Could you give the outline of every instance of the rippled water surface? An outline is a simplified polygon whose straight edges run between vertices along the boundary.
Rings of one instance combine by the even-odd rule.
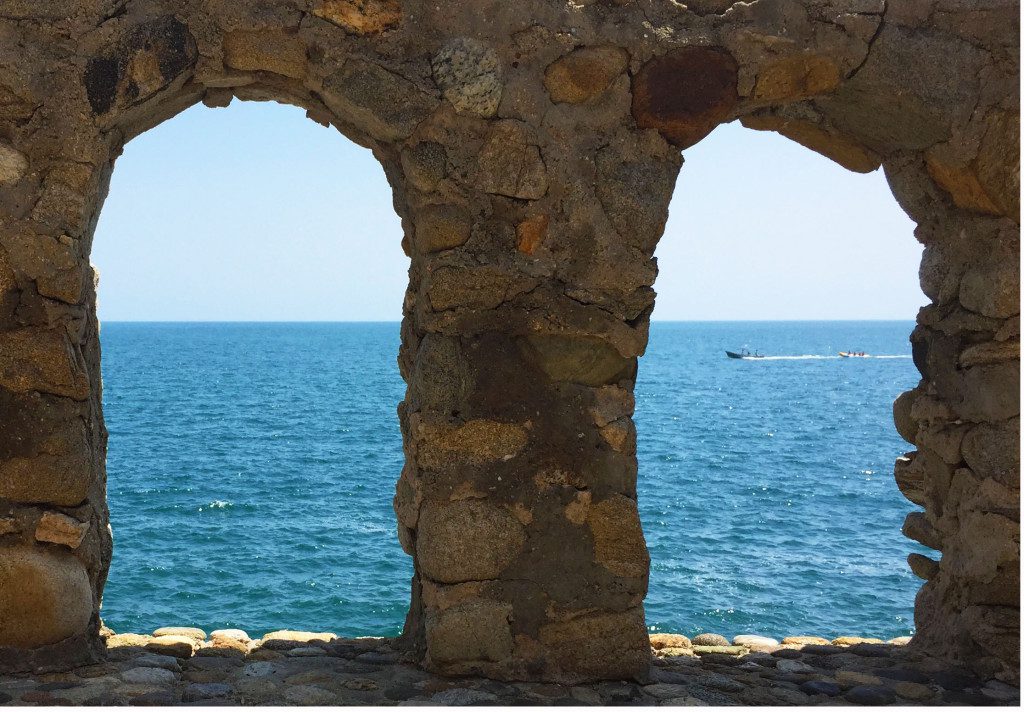
[[[104,622],[119,631],[143,631],[170,624],[244,628],[254,634],[284,627],[325,630],[350,635],[393,634],[402,629],[412,565],[397,543],[391,499],[403,458],[395,408],[405,392],[396,364],[398,324],[106,323],[102,329],[105,415],[109,431],[108,482],[115,551],[103,605]],[[904,557],[917,548],[898,531],[910,504],[899,495],[891,475],[893,459],[907,449],[891,425],[891,402],[918,381],[906,341],[912,324],[881,322],[655,323],[637,386],[641,513],[653,560],[647,622],[654,629],[684,632],[902,635],[912,631],[912,601],[918,582],[908,571]],[[744,361],[726,360],[723,350],[746,346],[774,356],[800,357]],[[897,358],[838,359],[836,351],[854,349]]]

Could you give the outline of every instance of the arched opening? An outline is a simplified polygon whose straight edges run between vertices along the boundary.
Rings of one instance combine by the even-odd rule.
[[[699,144],[685,151],[667,226],[657,252],[660,273],[650,343],[640,366],[636,392],[641,514],[652,560],[646,620],[653,631],[788,636],[862,636],[888,639],[912,634],[914,597],[921,583],[907,568],[906,553],[927,551],[899,533],[909,505],[892,477],[892,462],[909,448],[892,425],[892,400],[919,382],[907,342],[918,307],[926,301],[914,281],[922,249],[912,238],[913,224],[894,201],[881,171],[859,176],[777,134],[744,129],[738,122],[721,126]],[[766,359],[729,360],[724,351],[747,348]],[[841,358],[839,351],[864,351],[872,358]]]
[[[254,637],[276,629],[329,630],[345,636],[399,634],[408,606],[411,565],[395,537],[391,494],[404,457],[395,409],[405,390],[395,362],[408,261],[401,249],[402,231],[383,172],[370,152],[305,118],[299,108],[268,102],[238,102],[216,112],[197,105],[131,141],[119,159],[94,240],[93,261],[100,275],[98,298],[103,344],[104,415],[109,433],[107,471],[114,553],[100,615],[117,632],[146,632],[169,625],[244,629]]]

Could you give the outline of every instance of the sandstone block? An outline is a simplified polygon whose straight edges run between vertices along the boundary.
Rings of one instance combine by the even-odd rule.
[[[431,580],[443,583],[454,583],[497,578],[517,557],[526,539],[524,528],[513,515],[504,509],[480,500],[463,500],[444,504],[431,502],[424,503],[420,514],[416,544],[419,567],[422,573]]]
[[[431,60],[433,76],[444,97],[460,113],[484,117],[494,116],[500,102],[502,90],[502,73],[499,58],[494,49],[483,43],[467,37],[460,37],[449,42]]]
[[[0,647],[32,648],[51,644],[85,632],[93,611],[93,596],[87,572],[79,559],[65,551],[18,545],[0,548]]]
[[[177,636],[186,637],[201,642],[205,640],[207,635],[202,629],[191,627],[163,627],[153,631],[152,635],[156,638],[170,636]]]
[[[29,164],[26,156],[15,149],[6,143],[0,142],[0,185],[10,185],[18,181],[26,173]]]
[[[301,80],[307,72],[307,52],[303,41],[296,34],[280,29],[265,29],[263,30],[240,30],[229,32],[224,35],[223,46],[224,60],[225,66],[244,71],[266,71]]]
[[[1020,460],[1019,417],[999,423],[977,425],[964,436],[961,446],[964,459],[972,471],[982,478],[991,478],[1003,484],[1019,488]]]
[[[479,599],[456,605],[440,612],[428,614],[426,625],[426,641],[429,658],[434,663],[479,660],[497,662],[507,659],[511,655],[513,642],[510,623],[512,606],[506,603]]]
[[[737,101],[737,65],[732,56],[722,49],[706,47],[688,47],[673,50],[646,63],[634,77],[632,113],[639,127],[658,129],[666,139],[681,148],[692,146],[706,136],[727,117]]]
[[[441,470],[450,465],[471,464],[479,465],[498,460],[505,461],[513,458],[521,452],[528,442],[527,432],[521,425],[481,419],[474,419],[459,425],[442,425],[422,424],[415,434],[418,441],[417,460],[423,468]]]
[[[416,222],[415,233],[415,243],[421,252],[427,253],[450,249],[460,246],[467,242],[471,233],[471,218],[468,212],[461,207],[450,205],[431,205],[421,211]]]
[[[771,102],[796,101],[829,92],[839,85],[841,78],[840,69],[832,58],[813,54],[795,54],[765,65],[758,73],[753,94],[753,99]]]
[[[403,15],[401,6],[398,0],[317,0],[312,9],[313,14],[334,24],[355,35],[367,35],[380,33],[399,25]]]
[[[85,260],[78,258],[77,243],[68,236],[58,240],[48,235],[19,232],[14,232],[0,236],[0,245],[12,258],[12,264],[16,270],[34,281],[39,294],[74,305],[81,301],[87,273],[91,273]]]
[[[614,495],[606,499],[591,505],[588,511],[587,522],[594,540],[595,561],[617,576],[632,577],[643,577],[647,575],[650,559],[643,536],[636,501],[621,495]]]
[[[37,525],[34,536],[37,541],[60,544],[75,549],[79,547],[89,528],[89,522],[83,522],[63,514],[48,511],[43,513]]]
[[[432,273],[427,293],[431,305],[436,312],[459,308],[476,309],[492,309],[534,288],[538,284],[536,279],[510,272],[499,267],[482,266],[471,268],[441,268]]]
[[[595,98],[604,92],[615,78],[625,70],[628,60],[628,53],[619,47],[584,47],[575,50],[549,65],[545,71],[544,84],[553,102],[579,104]]]
[[[89,383],[82,354],[77,346],[72,344],[64,330],[51,330],[23,328],[0,333],[0,386],[15,392],[25,392],[36,391],[69,397],[78,400],[83,400],[89,396]]]
[[[632,416],[635,408],[635,399],[631,390],[614,386],[607,386],[594,389],[594,404],[589,411],[597,427],[603,427],[623,417]]]
[[[861,145],[851,138],[834,131],[828,131],[809,121],[804,121],[766,114],[754,114],[743,117],[741,121],[743,126],[756,130],[767,130],[774,131],[832,160],[851,171],[862,173],[866,173],[876,170],[881,164],[881,158],[873,151]]]
[[[1019,245],[1015,246],[1010,240],[1000,240],[982,255],[964,274],[960,282],[959,299],[961,304],[970,310],[989,317],[1006,318],[1016,316],[1019,312],[1020,274],[1019,265]]]

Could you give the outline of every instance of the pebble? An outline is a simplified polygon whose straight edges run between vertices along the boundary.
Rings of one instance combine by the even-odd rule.
[[[209,682],[205,683],[192,683],[185,688],[182,699],[186,702],[195,702],[201,700],[225,697],[231,694],[232,690],[231,686],[225,683]]]
[[[780,645],[779,641],[775,639],[758,635],[738,635],[733,638],[732,644],[753,648],[757,647],[770,648],[776,647]]]
[[[857,704],[866,705],[886,705],[895,702],[897,698],[896,693],[885,687],[869,685],[859,685],[847,691],[845,695],[846,699]]]
[[[840,685],[845,687],[866,686],[878,686],[882,684],[882,680],[877,676],[859,672],[844,670],[839,670],[835,676],[836,680]]]
[[[784,659],[779,659],[776,664],[776,668],[782,672],[793,673],[812,673],[817,672],[817,669],[812,666],[798,660]]]
[[[891,688],[901,697],[912,700],[924,700],[929,699],[935,695],[934,691],[926,685],[914,682],[904,681],[899,681]]]
[[[163,627],[156,630],[151,634],[155,637],[176,636],[190,638],[199,641],[204,641],[208,635],[202,629],[190,627]]]
[[[246,643],[250,642],[250,638],[246,631],[238,629],[219,629],[211,632],[210,639],[214,641],[218,639],[225,639],[234,640]]]
[[[782,687],[774,687],[769,690],[770,694],[783,702],[793,705],[804,705],[808,703],[808,695],[802,692]]]
[[[337,704],[335,696],[330,692],[322,688],[310,685],[300,685],[298,686],[290,687],[285,691],[284,696],[285,700],[292,704],[308,706],[313,706]]]
[[[692,639],[692,645],[697,646],[729,646],[729,641],[723,636],[713,633],[703,633],[696,636]]]
[[[132,659],[132,663],[138,667],[145,667],[160,668],[174,672],[180,672],[181,666],[177,658],[172,656],[149,653],[145,653]]]
[[[812,695],[825,695],[829,697],[833,697],[840,694],[841,688],[836,683],[825,680],[812,680],[804,682],[800,685],[800,689],[807,694]]]
[[[686,685],[666,683],[657,683],[652,685],[647,685],[642,688],[645,693],[659,699],[668,699],[678,697],[687,696],[690,690]]]
[[[318,647],[297,647],[286,651],[286,655],[290,657],[310,657],[325,656],[327,652],[323,649]]]
[[[176,674],[170,670],[159,667],[135,667],[127,670],[121,673],[121,678],[126,682],[136,684],[149,684],[153,685],[172,684],[176,681]]]

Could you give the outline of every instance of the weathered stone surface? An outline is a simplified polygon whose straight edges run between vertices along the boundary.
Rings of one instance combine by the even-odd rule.
[[[510,621],[513,609],[509,604],[486,600],[475,600],[460,604],[428,616],[426,626],[426,637],[431,661],[448,662],[481,660],[495,662],[503,661],[511,654],[513,643]]]
[[[702,139],[727,117],[737,101],[737,68],[735,60],[721,48],[689,47],[670,51],[663,56],[654,58],[644,65],[634,78],[632,111],[638,127],[658,129],[670,142],[682,148],[687,148]]]
[[[417,222],[415,240],[418,249],[424,252],[433,252],[450,249],[463,245],[470,238],[471,226],[471,218],[467,211],[456,206],[446,205],[433,205],[423,210]]]
[[[766,114],[757,114],[744,117],[740,122],[750,129],[775,131],[808,148],[832,160],[851,171],[865,173],[876,170],[881,164],[881,158],[874,152],[842,134],[824,129],[812,122]]]
[[[564,103],[579,104],[595,98],[604,92],[615,78],[625,70],[628,60],[628,55],[623,49],[616,47],[584,47],[577,49],[549,65],[545,71],[544,84],[552,101]]]
[[[692,638],[693,645],[700,646],[726,646],[730,645],[729,640],[723,636],[713,633],[702,633]]]
[[[376,34],[397,26],[403,18],[402,8],[398,0],[317,0],[312,7],[313,14],[327,20],[351,33],[358,35]]]
[[[157,628],[152,634],[154,637],[173,636],[178,636],[190,638],[199,641],[204,641],[208,635],[202,629],[191,627],[172,627]]]
[[[371,62],[350,59],[341,70],[324,79],[324,102],[341,116],[372,136],[382,140],[392,140],[407,137],[423,121],[436,105],[436,100],[407,79]]]
[[[432,58],[431,63],[434,78],[444,97],[458,112],[483,117],[493,117],[500,103],[502,90],[502,74],[500,62],[494,49],[483,43],[468,37],[458,37],[449,42]]]
[[[643,609],[635,609],[631,611],[576,618],[568,621],[548,624],[541,627],[539,641],[550,651],[560,668],[585,678],[591,679],[632,677],[646,670],[650,656],[649,642],[643,627],[635,624],[643,621]]]
[[[532,255],[542,243],[546,235],[550,221],[546,213],[530,217],[516,225],[517,249],[524,254]]]
[[[691,640],[685,636],[676,634],[668,634],[658,633],[649,636],[651,647],[656,650],[660,650],[666,648],[691,648]]]
[[[593,537],[595,561],[602,566],[618,576],[631,577],[642,577],[649,567],[650,558],[643,536],[636,501],[618,494],[590,505],[587,515],[587,524]]]
[[[66,515],[54,512],[44,512],[37,525],[34,536],[37,541],[54,543],[59,544],[75,549],[79,547],[89,528],[89,523],[79,521]]]
[[[70,637],[83,634],[92,614],[92,605],[90,583],[84,566],[77,558],[66,552],[26,546],[0,546],[0,622],[0,647],[32,648],[52,644]]]
[[[475,419],[456,426],[423,424],[416,434],[423,440],[418,448],[417,461],[423,468],[439,470],[451,462],[475,464],[479,465],[497,461],[507,461],[519,454],[528,442],[528,432],[521,425],[480,419]]]
[[[307,61],[305,44],[296,34],[286,30],[269,29],[250,31],[238,30],[225,34],[223,42],[223,53],[225,65],[234,69],[249,71],[266,71],[297,79],[303,78],[306,73]]]
[[[444,583],[453,583],[497,578],[513,561],[525,542],[525,534],[519,521],[508,511],[484,501],[469,500],[446,503],[424,503],[419,520],[416,552],[421,571],[432,580]]]
[[[758,74],[752,98],[763,101],[776,102],[800,100],[828,92],[838,87],[841,79],[841,70],[832,57],[810,54],[795,54],[765,65]]]
[[[524,125],[517,121],[500,121],[494,125],[487,141],[479,153],[476,181],[485,192],[514,198],[529,199],[538,199],[543,197],[547,190],[546,170],[538,146],[534,143]]]
[[[635,366],[635,360],[625,358],[612,346],[603,340],[591,337],[574,337],[550,334],[531,336],[526,339],[524,351],[551,380],[564,381],[591,386],[602,386],[630,376]]]

